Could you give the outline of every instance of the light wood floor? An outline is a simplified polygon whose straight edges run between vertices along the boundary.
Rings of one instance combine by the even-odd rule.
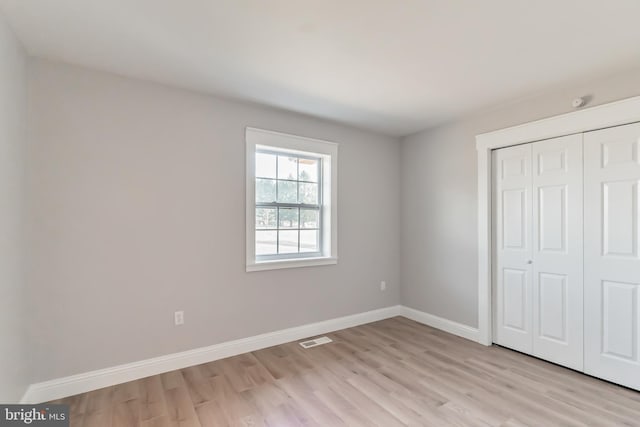
[[[328,334],[335,342],[305,350],[295,342],[87,393],[61,400],[70,405],[72,426],[310,426],[395,426],[404,425],[427,426],[572,426],[576,425],[611,426],[640,426],[640,394],[500,347],[485,347],[403,318],[399,317]]]

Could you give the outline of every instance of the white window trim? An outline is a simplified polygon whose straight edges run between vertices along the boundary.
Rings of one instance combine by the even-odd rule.
[[[638,96],[589,108],[482,134],[476,136],[478,183],[478,314],[479,343],[490,346],[493,340],[492,327],[492,277],[491,220],[492,216],[491,205],[492,184],[491,179],[491,151],[495,149],[552,138],[637,122],[640,122],[640,96]]]
[[[338,259],[337,248],[337,178],[338,144],[326,141],[259,129],[247,126],[245,134],[246,140],[246,241],[245,245],[246,257],[246,272],[337,264]],[[306,258],[297,258],[256,261],[255,243],[255,153],[257,146],[266,146],[288,151],[294,154],[314,153],[323,156],[322,171],[323,180],[322,189],[323,193],[322,216],[323,220],[322,231],[322,256]]]

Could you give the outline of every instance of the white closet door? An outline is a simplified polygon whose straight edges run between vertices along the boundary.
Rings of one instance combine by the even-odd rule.
[[[633,388],[640,389],[640,256],[639,252],[640,228],[640,123],[585,133],[585,297],[585,372]]]
[[[532,143],[533,157],[533,263],[532,282],[533,326],[533,355],[578,370],[583,370],[583,173],[582,134]]]
[[[529,144],[497,150],[493,152],[494,210],[494,229],[496,233],[494,248],[496,263],[494,273],[496,311],[495,316],[494,341],[499,344],[522,352],[531,353],[533,349],[532,332],[532,288],[531,284],[532,272],[532,228],[531,223],[532,211],[532,178],[531,163],[532,148]]]

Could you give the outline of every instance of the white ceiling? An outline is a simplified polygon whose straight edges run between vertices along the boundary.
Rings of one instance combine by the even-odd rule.
[[[409,134],[464,113],[540,91],[551,86],[640,65],[640,0],[219,0],[0,0],[0,7],[30,54],[221,95],[243,99],[327,118],[392,135]]]

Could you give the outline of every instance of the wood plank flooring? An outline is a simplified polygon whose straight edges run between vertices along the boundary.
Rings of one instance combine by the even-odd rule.
[[[335,342],[306,350],[294,342],[86,393],[54,402],[70,404],[71,425],[84,427],[129,426],[159,427],[172,426],[431,426],[640,426],[640,393],[610,384],[558,366],[499,347],[486,347],[400,317],[327,334]]]

